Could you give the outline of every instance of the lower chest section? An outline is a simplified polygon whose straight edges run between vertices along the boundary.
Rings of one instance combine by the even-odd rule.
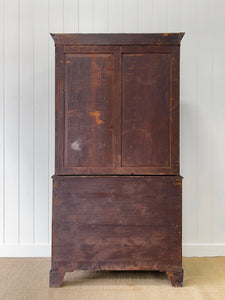
[[[181,200],[181,176],[54,176],[53,219],[53,250],[52,255],[54,268],[63,268],[68,271],[76,269],[135,270],[157,270],[166,271],[180,266],[182,257],[181,250],[181,217],[182,213]]]

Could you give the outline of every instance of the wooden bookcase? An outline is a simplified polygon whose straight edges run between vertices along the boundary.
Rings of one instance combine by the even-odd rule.
[[[50,287],[56,287],[61,285],[65,273],[80,269],[99,270],[158,270],[167,273],[173,286],[181,286],[183,281],[182,258],[182,178],[179,173],[179,64],[180,42],[184,33],[167,34],[52,34],[56,48],[56,81],[55,174],[53,178],[52,266],[50,272]]]

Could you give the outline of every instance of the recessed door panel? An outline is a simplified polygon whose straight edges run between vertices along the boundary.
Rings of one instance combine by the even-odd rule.
[[[64,148],[64,167],[107,167],[112,166],[113,160],[113,109],[112,105],[113,81],[113,58],[111,54],[92,53],[83,54],[65,54],[65,125]]]
[[[145,53],[141,54],[135,53],[130,54],[123,54],[122,59],[122,167],[148,167],[152,168],[163,167],[170,167],[171,147],[171,142],[170,138],[171,132],[171,97],[170,93],[171,85],[171,55],[167,53]]]
[[[110,46],[73,46],[57,47],[56,52],[56,152],[56,174],[119,174],[128,175],[132,174],[139,175],[174,175],[179,174],[179,47],[161,46]]]

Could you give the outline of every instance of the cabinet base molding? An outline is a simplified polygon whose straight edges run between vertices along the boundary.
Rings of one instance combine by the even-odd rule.
[[[71,272],[75,270],[119,270],[158,270],[167,274],[172,286],[182,286],[183,281],[182,258],[181,194],[182,188],[182,176],[53,176],[53,210],[52,243],[52,268],[50,272],[50,287],[59,287],[62,283],[65,272]]]

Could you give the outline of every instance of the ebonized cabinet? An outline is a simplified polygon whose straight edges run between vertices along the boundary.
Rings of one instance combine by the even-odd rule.
[[[53,178],[52,264],[50,275],[50,287],[61,286],[65,272],[78,269],[101,270],[157,270],[166,272],[173,286],[181,286],[183,281],[182,258],[182,197],[182,178],[179,173],[179,64],[180,42],[184,33],[173,33],[169,34],[52,34],[56,48],[56,122],[55,145],[55,174]]]

